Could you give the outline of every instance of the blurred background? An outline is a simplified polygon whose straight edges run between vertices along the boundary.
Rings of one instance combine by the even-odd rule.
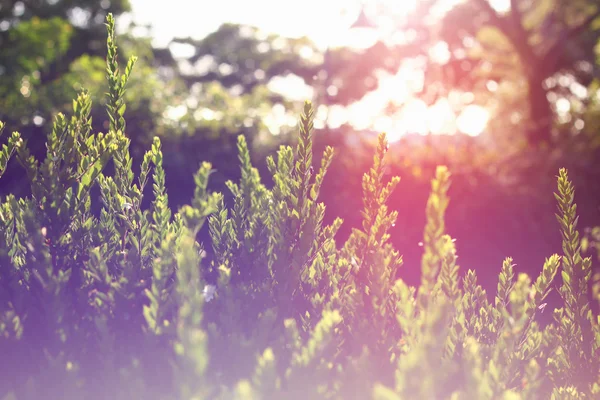
[[[97,132],[109,128],[105,111],[105,15],[111,11],[117,18],[121,64],[132,54],[139,57],[128,87],[126,119],[135,166],[156,135],[162,139],[170,205],[175,208],[191,200],[194,174],[202,160],[212,162],[216,170],[211,189],[226,192],[224,181],[239,178],[235,138],[242,133],[251,145],[254,163],[269,186],[264,159],[281,145],[296,141],[296,124],[304,99],[313,100],[317,108],[315,126],[315,163],[326,145],[334,145],[337,154],[322,191],[329,221],[339,215],[345,222],[337,240],[340,245],[354,227],[360,226],[361,178],[372,162],[376,135],[384,130],[391,142],[387,173],[403,179],[389,202],[400,214],[391,238],[406,260],[400,275],[411,284],[418,283],[426,202],[435,165],[446,164],[453,174],[446,230],[456,239],[462,272],[475,268],[484,287],[494,290],[503,258],[513,256],[517,271],[538,275],[545,258],[561,250],[554,196],[558,167],[567,167],[575,184],[581,231],[600,224],[600,6],[597,0],[302,0],[220,0],[215,2],[203,0],[0,0],[0,120],[7,122],[7,130],[21,132],[38,158],[44,156],[44,141],[56,112],[70,112],[71,101],[83,86],[94,95],[93,121]],[[14,160],[0,183],[0,194],[29,194],[22,168]]]

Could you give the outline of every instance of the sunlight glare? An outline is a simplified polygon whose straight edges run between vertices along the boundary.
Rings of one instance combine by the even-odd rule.
[[[152,23],[153,43],[158,46],[165,45],[173,36],[202,38],[226,22],[248,24],[259,27],[263,35],[271,32],[288,37],[308,36],[321,51],[339,46],[362,47],[373,42],[374,38],[394,34],[385,27],[394,28],[414,10],[420,0],[332,0],[325,2],[321,0],[306,0],[302,3],[274,2],[270,0],[256,0],[251,3],[242,3],[237,0],[222,0],[213,5],[209,13],[196,13],[198,2],[190,0],[171,0],[172,6],[166,11],[157,0],[131,0],[133,12],[129,17],[139,23]],[[452,134],[457,130],[469,135],[478,135],[486,128],[489,117],[487,110],[477,106],[468,106],[456,119],[452,107],[439,105],[429,106],[414,96],[424,85],[423,63],[415,60],[404,60],[397,74],[380,74],[379,89],[366,95],[363,99],[346,107],[331,107],[327,114],[320,113],[319,124],[327,122],[330,127],[339,126],[348,122],[355,130],[372,129],[388,132],[390,141],[396,141],[406,134]],[[298,101],[313,98],[315,90],[296,76],[276,77],[267,84],[270,89]],[[378,25],[379,29],[349,29],[360,13],[363,3],[365,12],[370,20]],[[446,44],[440,43],[432,48],[430,56],[440,63],[446,62],[450,54]],[[268,125],[275,132],[274,125],[289,123],[288,118],[275,110]],[[493,7],[499,11],[511,6],[509,0],[490,0]],[[173,46],[174,53],[180,57],[189,56],[190,48]],[[385,112],[389,103],[404,106],[402,110],[391,115]],[[179,119],[184,111],[180,108],[171,108],[167,113],[170,118]],[[307,49],[301,50],[301,56],[309,59],[318,56]],[[447,9],[461,0],[441,0]],[[278,14],[282,18],[271,18]]]
[[[510,1],[511,0],[490,0],[490,4],[494,9],[500,13],[504,13],[510,11],[511,6]]]
[[[406,133],[428,134],[428,108],[425,102],[419,99],[414,99],[405,105],[401,113],[402,124],[406,132]]]
[[[378,132],[389,132],[392,128],[393,124],[393,120],[392,118],[387,116],[384,116],[377,119],[374,124],[374,129]],[[392,140],[391,139],[388,133],[388,140]]]
[[[291,74],[285,77],[275,77],[270,80],[267,86],[269,89],[276,93],[284,95],[295,101],[302,101],[314,97],[314,88],[306,84],[303,79],[295,75]]]
[[[483,107],[475,105],[468,105],[459,116],[456,121],[458,129],[463,133],[472,136],[478,136],[484,131],[487,126],[489,119],[489,112]]]
[[[430,107],[429,106],[427,115],[428,125],[428,129],[431,134],[455,134],[455,119],[456,117],[447,99],[442,99]]]
[[[395,16],[403,16],[409,13],[415,9],[419,0],[404,0],[400,1],[396,0],[375,0],[367,3],[378,3],[376,2],[382,3],[386,10],[388,10]]]

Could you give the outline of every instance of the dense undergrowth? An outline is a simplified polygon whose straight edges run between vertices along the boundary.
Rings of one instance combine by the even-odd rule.
[[[41,163],[31,156],[17,132],[11,135],[0,156],[0,175],[12,156],[21,164],[31,185],[31,198],[6,197],[0,205],[0,398],[9,399],[453,399],[590,399],[600,397],[600,318],[591,312],[591,301],[600,301],[600,284],[592,279],[591,258],[582,258],[573,187],[564,168],[558,175],[558,224],[563,240],[562,253],[549,256],[536,277],[516,273],[510,257],[500,266],[497,293],[490,298],[477,282],[477,272],[470,270],[460,279],[454,242],[445,232],[444,213],[448,206],[449,170],[438,167],[427,204],[420,286],[412,287],[395,277],[403,259],[388,241],[398,214],[385,205],[400,178],[384,181],[385,135],[380,136],[372,167],[363,177],[362,225],[341,245],[334,238],[343,221],[323,224],[325,209],[318,196],[335,151],[327,147],[319,168],[313,169],[312,134],[313,107],[306,102],[299,124],[299,142],[295,148],[284,146],[267,161],[274,188],[267,189],[251,162],[244,137],[238,140],[241,180],[228,183],[235,205],[226,209],[223,194],[206,191],[212,165],[203,162],[194,177],[195,191],[192,202],[173,213],[169,207],[159,139],[142,159],[139,177],[134,176],[127,137],[123,93],[136,59],[130,59],[122,76],[117,65],[113,17],[108,17],[107,63],[109,132],[91,133],[90,98],[84,90],[73,103],[73,116],[58,115],[47,141],[47,155]],[[542,327],[535,318],[545,311],[545,298],[557,286],[564,306],[553,311],[554,323]],[[199,244],[195,236],[207,222],[212,243]],[[142,208],[142,199],[151,189],[153,197],[149,208]],[[112,177],[102,172],[111,160],[116,167]],[[91,212],[93,202],[102,202],[99,216]],[[212,246],[214,257],[207,261],[204,246]],[[99,188],[100,198],[90,195],[93,187]]]

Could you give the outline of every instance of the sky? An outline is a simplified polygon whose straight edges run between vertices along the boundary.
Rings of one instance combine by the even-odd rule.
[[[189,36],[200,38],[216,30],[223,22],[229,22],[255,25],[266,31],[277,33],[286,36],[309,36],[321,48],[338,44],[348,32],[348,26],[352,24],[359,13],[362,1],[358,0],[230,0],[209,1],[205,0],[169,0],[169,8],[164,7],[164,0],[130,0],[135,20],[141,23],[149,23],[153,24],[154,43],[159,46],[166,44],[172,36]],[[416,0],[394,0],[395,3],[403,4],[401,11],[410,10]]]
[[[358,15],[363,4],[368,15],[374,3],[357,0],[221,0],[214,1],[200,0],[169,0],[169,7],[164,7],[164,0],[131,0],[132,14],[128,17],[141,24],[150,24],[154,46],[165,47],[173,37],[188,37],[201,38],[214,31],[223,23],[228,22],[254,25],[265,31],[293,37],[307,35],[322,49],[343,45],[364,46],[372,42],[380,35],[388,35],[392,33],[390,26],[396,19],[403,18],[415,5],[418,0],[377,0],[387,2],[392,11],[385,16],[377,18],[371,17],[380,27],[379,32],[352,32],[348,29]],[[337,107],[330,109],[328,119],[330,126],[335,127],[349,121],[356,129],[371,129],[387,132],[390,140],[399,139],[405,132],[432,133],[454,133],[458,130],[474,136],[484,130],[489,116],[486,110],[476,106],[467,107],[460,115],[454,115],[449,102],[443,101],[429,108],[419,100],[411,97],[411,87],[423,79],[418,67],[407,65],[396,75],[386,75],[381,77],[379,90],[368,95],[360,102],[347,108]],[[299,100],[311,96],[311,90],[301,82],[292,78],[275,84],[275,90],[285,91]],[[390,99],[406,105],[402,114],[391,117],[385,114],[384,109]],[[277,124],[288,124],[292,123],[282,110],[275,110],[272,119],[273,133],[277,133]],[[491,0],[497,9],[503,9],[508,0]],[[449,4],[459,0],[447,0]]]

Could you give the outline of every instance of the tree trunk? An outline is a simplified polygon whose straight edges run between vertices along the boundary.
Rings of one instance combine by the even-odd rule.
[[[533,77],[529,77],[528,83],[529,122],[527,126],[528,143],[536,147],[544,143],[549,143],[552,137],[552,127],[554,118],[554,114],[547,96],[547,91],[543,85],[544,77],[538,75]]]

